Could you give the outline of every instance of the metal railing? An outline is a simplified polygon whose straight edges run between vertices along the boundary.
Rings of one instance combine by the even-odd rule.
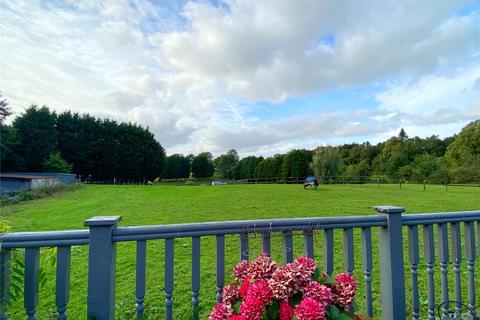
[[[378,229],[379,263],[383,319],[405,319],[409,313],[413,319],[435,319],[436,303],[450,302],[448,282],[448,265],[453,264],[454,299],[456,312],[467,312],[470,319],[476,319],[475,252],[476,240],[480,251],[480,210],[476,211],[414,214],[403,214],[404,208],[389,206],[376,206],[377,215],[363,216],[237,221],[129,227],[117,227],[120,216],[96,217],[84,221],[89,230],[44,232],[21,232],[0,235],[0,293],[2,312],[0,319],[7,319],[6,307],[9,287],[12,249],[24,248],[24,308],[28,319],[36,319],[36,310],[38,302],[38,280],[40,247],[57,247],[56,284],[56,300],[57,319],[66,319],[69,296],[71,245],[89,245],[87,319],[113,319],[115,312],[116,247],[119,242],[136,241],[136,313],[138,319],[142,319],[145,310],[147,241],[163,239],[165,247],[164,264],[165,319],[172,319],[174,288],[174,239],[179,238],[191,238],[192,243],[191,260],[191,290],[193,319],[198,319],[201,256],[200,245],[202,237],[215,237],[216,292],[212,293],[220,302],[225,279],[225,235],[239,234],[240,260],[249,260],[249,235],[261,234],[261,251],[271,254],[271,238],[274,233],[282,236],[284,264],[294,260],[293,243],[294,232],[301,232],[303,239],[303,255],[314,258],[314,230],[323,233],[323,271],[331,275],[334,270],[334,230],[340,230],[343,235],[344,269],[351,274],[354,270],[354,247],[358,245],[354,241],[354,230],[359,229],[361,234],[361,250],[364,279],[362,284],[365,294],[364,308],[366,315],[373,317],[372,278],[373,255],[372,250],[372,228]],[[419,247],[424,250],[423,258],[426,264],[428,288],[428,315],[420,314],[418,267],[421,260]],[[434,225],[437,231],[436,235],[441,277],[441,296],[436,298],[434,277],[435,255]],[[411,276],[411,292],[406,294],[405,264],[403,252],[405,244],[408,248],[408,260]],[[462,250],[467,263],[466,278],[461,276]],[[462,281],[467,281],[468,297],[462,297]],[[445,320],[449,311],[445,303],[441,311]],[[419,226],[422,230],[423,242],[419,245]],[[411,298],[411,310],[407,310],[407,296]],[[464,236],[463,245],[461,239],[462,231]]]

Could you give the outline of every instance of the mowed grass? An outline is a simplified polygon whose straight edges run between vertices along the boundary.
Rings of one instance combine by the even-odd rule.
[[[22,203],[1,208],[0,219],[7,220],[12,226],[14,231],[32,231],[82,229],[84,220],[96,215],[122,215],[120,226],[184,223],[231,220],[362,215],[375,214],[371,206],[386,204],[405,207],[408,213],[473,210],[480,210],[480,189],[471,187],[450,187],[447,192],[443,186],[428,186],[426,191],[419,185],[363,185],[321,185],[318,191],[303,190],[302,185],[232,185],[213,187],[207,186],[123,186],[87,185],[75,191],[53,197]],[[133,319],[135,315],[135,242],[118,243],[117,256],[117,276],[116,319]],[[146,314],[149,319],[164,319],[164,242],[160,240],[147,242],[147,275]],[[191,319],[191,239],[175,239],[175,266],[174,319]],[[72,249],[71,294],[68,312],[71,319],[86,319],[88,247],[79,246]],[[206,319],[215,301],[215,237],[203,237],[201,247],[200,319]],[[42,266],[49,276],[46,286],[41,290],[38,311],[38,319],[55,319],[55,270],[45,262]],[[355,230],[355,267],[354,276],[359,280],[358,305],[364,310],[364,284],[359,230]],[[380,317],[380,304],[378,260],[377,231],[372,229],[374,252],[374,267],[372,271],[372,278],[375,318]],[[239,261],[238,235],[226,237],[226,283],[231,281],[230,269]],[[343,272],[342,233],[338,229],[335,233],[335,272]],[[425,265],[422,260],[419,266],[422,312],[426,307],[426,278]],[[282,239],[278,236],[272,239],[272,255],[277,262],[282,262]],[[11,319],[24,319],[23,301],[15,301],[9,313]],[[321,267],[322,260],[322,235],[320,231],[315,236],[315,259]],[[261,237],[250,236],[250,257],[254,257],[260,250]],[[294,257],[302,254],[303,240],[300,235],[294,237]],[[464,267],[462,273],[463,300],[467,302],[467,273]],[[408,302],[410,286],[408,257],[405,249]],[[453,299],[453,271],[449,265],[450,295]],[[476,269],[476,287],[480,288],[479,262],[477,258]],[[437,298],[440,297],[440,286],[437,280]],[[477,291],[476,306],[480,305],[480,298]],[[438,264],[435,276],[439,279]]]

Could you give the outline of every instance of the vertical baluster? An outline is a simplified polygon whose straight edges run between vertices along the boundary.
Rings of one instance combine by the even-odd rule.
[[[225,259],[225,235],[217,235],[216,238],[216,278],[217,302],[220,302],[222,299],[222,292],[224,284]]]
[[[24,289],[24,305],[27,315],[27,319],[32,320],[36,320],[36,307],[38,303],[38,287],[39,283],[38,279],[39,261],[39,248],[26,248],[25,251],[25,266]]]
[[[373,308],[372,297],[371,280],[372,258],[371,231],[371,227],[364,227],[361,232],[362,238],[361,237],[362,247],[362,262],[364,269],[365,288],[366,310],[368,316],[373,318]]]
[[[457,223],[453,223],[450,225],[451,237],[451,253],[454,270],[455,297],[456,305],[456,312],[461,315],[462,309],[461,300],[462,302],[461,293],[461,274],[460,267],[462,258],[461,253],[461,244],[460,225]]]
[[[270,240],[270,236],[271,236],[270,232],[263,232],[262,235],[262,251],[269,256],[270,256],[271,252]]]
[[[324,252],[323,257],[324,263],[323,261],[324,266],[323,268],[325,273],[326,273],[331,276],[333,272],[333,251],[334,247],[333,236],[333,229],[325,229],[324,232]]]
[[[444,317],[446,317],[448,313],[448,304],[445,302],[449,302],[448,284],[448,264],[449,260],[448,249],[448,226],[445,222],[437,225],[438,233],[438,251],[440,264],[441,278],[441,286],[442,303],[445,303],[442,307],[442,312]]]
[[[354,257],[353,236],[353,229],[351,228],[347,228],[343,230],[344,240],[344,265],[346,270],[349,274],[353,274],[354,264]]]
[[[424,245],[424,254],[427,267],[428,281],[428,319],[431,320],[435,319],[435,302],[434,279],[434,265],[435,259],[434,244],[433,229],[432,225],[423,225]]]
[[[69,299],[70,272],[71,256],[71,246],[61,246],[57,248],[57,255],[56,278],[56,304],[58,315],[56,320],[67,320],[66,312]]]
[[[293,261],[293,241],[292,232],[290,231],[286,231],[282,232],[283,237],[283,241],[284,263],[289,263]]]
[[[198,320],[199,316],[199,301],[200,279],[200,237],[192,237],[192,303],[193,319]]]
[[[11,249],[0,249],[0,320],[7,320],[6,311],[7,306],[8,302],[8,297],[10,284],[11,268]]]
[[[314,245],[313,234],[313,230],[304,230],[304,256],[306,256],[313,259],[314,257]]]
[[[174,279],[174,238],[165,239],[165,289],[164,289],[166,296],[166,301],[165,299],[166,307],[166,320],[172,320],[173,295]]]
[[[249,258],[249,237],[248,233],[241,233],[240,236],[240,259],[241,261],[250,259]]]
[[[146,281],[146,240],[140,240],[136,242],[136,301],[137,319],[143,319],[144,311],[144,305]]]
[[[419,319],[419,300],[418,277],[418,270],[419,256],[418,233],[418,229],[416,225],[409,225],[408,228],[408,244],[409,260],[411,265],[412,285],[412,319]]]
[[[468,287],[469,289],[469,293],[468,306],[471,312],[472,319],[475,315],[475,280],[474,276],[475,262],[475,237],[474,222],[465,222],[464,225],[465,247],[465,253],[467,261],[468,279],[469,283]]]
[[[478,253],[480,256],[480,221],[477,221],[477,247]]]

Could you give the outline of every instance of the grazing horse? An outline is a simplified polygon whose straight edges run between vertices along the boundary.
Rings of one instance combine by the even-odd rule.
[[[309,187],[311,189],[317,190],[317,188],[319,185],[318,179],[315,177],[307,177],[304,182],[303,184],[304,186],[304,190],[308,189],[306,188]]]

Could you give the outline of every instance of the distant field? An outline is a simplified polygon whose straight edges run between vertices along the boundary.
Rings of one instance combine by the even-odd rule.
[[[232,185],[212,187],[208,186],[124,186],[87,185],[75,191],[50,198],[31,201],[0,208],[0,219],[9,221],[15,231],[26,231],[82,229],[84,220],[96,215],[122,215],[121,226],[201,222],[210,221],[325,216],[364,215],[374,214],[371,206],[386,204],[405,207],[408,213],[468,210],[480,209],[480,189],[472,187],[450,187],[447,192],[444,186],[427,185],[427,189],[423,192],[423,185],[406,185],[400,189],[398,185],[340,185],[320,186],[318,191],[304,191],[302,185]],[[133,319],[135,311],[135,251],[134,243],[122,243],[118,245],[117,270],[117,319]],[[147,248],[147,282],[146,313],[150,319],[163,319],[164,302],[163,287],[163,241],[149,241]],[[190,265],[191,239],[177,239],[175,243],[175,272],[174,319],[187,319],[191,316]],[[68,311],[71,319],[84,319],[86,312],[86,293],[87,247],[75,247],[72,253],[71,299]],[[202,238],[202,284],[200,292],[201,318],[206,319],[215,299],[215,273],[214,238]],[[39,319],[54,319],[54,271],[52,270],[47,286],[40,294]],[[227,237],[227,273],[239,258],[237,237]],[[374,291],[375,309],[378,316],[380,308],[378,262],[372,272]],[[359,235],[356,231],[355,236],[359,243],[356,248],[355,275],[363,285]],[[335,270],[342,272],[341,235],[337,233]],[[280,239],[275,237],[272,241],[273,256],[278,262],[282,262]],[[22,301],[16,301],[10,319],[23,319]],[[321,261],[322,238],[320,233],[315,239],[315,253],[317,261]],[[251,257],[259,251],[260,239],[251,238]],[[302,253],[302,240],[299,236],[295,241],[295,257]],[[420,266],[421,287],[425,286],[424,265]],[[363,307],[363,291],[359,291],[358,304]],[[426,301],[426,291],[422,290],[420,302]],[[477,287],[480,287],[480,276],[476,276]],[[480,264],[477,259],[476,272]]]

